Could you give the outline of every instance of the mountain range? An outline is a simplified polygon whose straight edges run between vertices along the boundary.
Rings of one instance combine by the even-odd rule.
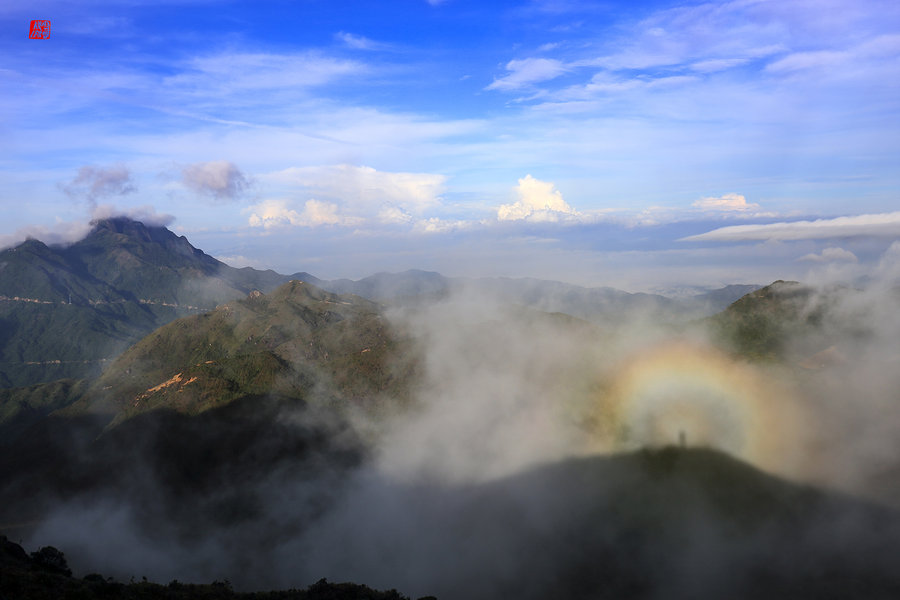
[[[858,293],[844,288],[823,294],[796,282],[776,282],[763,288],[734,286],[686,301],[529,279],[457,279],[422,271],[334,281],[226,266],[164,228],[114,218],[96,223],[88,238],[67,247],[49,247],[33,239],[0,254],[4,390],[0,388],[0,533],[65,547],[73,570],[186,581],[228,578],[243,590],[306,586],[323,578],[351,578],[381,588],[448,598],[696,598],[897,597],[900,587],[893,557],[900,553],[900,513],[884,506],[775,477],[723,454],[706,448],[650,448],[628,453],[546,459],[485,479],[444,480],[440,467],[464,468],[453,455],[460,444],[486,465],[498,460],[487,437],[503,435],[502,422],[521,419],[527,436],[501,440],[523,456],[542,441],[548,415],[575,422],[577,404],[609,390],[596,360],[616,347],[616,322],[647,314],[676,331],[700,316],[720,348],[745,361],[809,369],[871,335],[840,301]],[[49,551],[28,557],[0,537],[0,569],[7,596],[51,580],[32,576],[58,555]],[[77,584],[60,571],[52,582],[83,596],[124,590],[98,575]],[[384,468],[396,447],[428,468],[411,473]],[[150,584],[133,591],[149,598],[166,591]],[[553,410],[530,413],[529,398],[537,398]],[[462,290],[469,292],[460,306],[446,301]],[[194,597],[229,591],[196,587]]]
[[[48,246],[34,238],[0,253],[0,388],[18,387],[68,378],[95,377],[109,361],[156,328],[182,316],[201,313],[256,291],[266,293],[292,280],[305,281],[332,293],[352,294],[378,302],[415,302],[443,297],[463,288],[543,311],[564,313],[608,325],[632,314],[650,314],[671,319],[711,315],[758,286],[730,286],[681,301],[650,294],[632,294],[611,288],[588,288],[556,282],[531,279],[484,278],[480,279],[449,278],[437,273],[415,270],[397,274],[381,273],[359,280],[323,280],[304,272],[286,275],[249,268],[235,269],[192,246],[187,239],[159,226],[150,226],[124,217],[96,221],[87,237],[69,246]]]
[[[194,248],[184,237],[179,237],[163,227],[148,227],[131,219],[117,218],[97,221],[88,236],[72,245],[51,247],[33,238],[18,246],[0,252],[0,387],[14,387],[66,378],[80,378],[98,374],[105,363],[152,330],[176,318],[214,308],[220,302],[244,296],[255,289],[270,290],[286,280],[272,271],[234,269]]]

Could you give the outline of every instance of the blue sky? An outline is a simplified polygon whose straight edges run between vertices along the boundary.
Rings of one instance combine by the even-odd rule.
[[[472,1],[464,0],[226,2],[138,0],[75,3],[38,0],[0,5],[0,244],[10,246],[29,234],[49,242],[71,240],[83,235],[91,218],[122,213],[164,223],[210,253],[237,266],[271,267],[285,273],[306,270],[326,279],[421,267],[453,275],[531,276],[635,290],[668,290],[679,286],[840,278],[890,271],[900,237],[900,4],[892,0],[677,2]],[[50,19],[50,39],[28,40],[30,19]]]

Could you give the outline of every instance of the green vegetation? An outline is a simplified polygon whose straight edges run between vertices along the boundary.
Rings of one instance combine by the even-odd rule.
[[[211,309],[223,302],[244,296],[256,288],[267,292],[288,279],[271,271],[232,268],[192,247],[184,237],[179,237],[163,227],[147,227],[130,219],[118,218],[96,222],[87,238],[68,247],[50,247],[34,239],[0,253],[0,387],[18,387],[65,378],[95,377],[107,362],[157,327],[179,317]]]
[[[164,406],[192,415],[248,395],[271,393],[324,404],[335,403],[372,407],[387,401],[404,403],[409,393],[409,381],[416,367],[409,342],[398,336],[381,315],[377,305],[357,297],[335,295],[295,280],[266,295],[258,292],[204,314],[179,319],[153,332],[123,354],[93,383],[84,398],[69,409],[66,414],[100,410],[117,414],[116,422]]]
[[[733,303],[724,311],[708,319],[720,343],[735,353],[747,358],[766,361],[783,360],[789,353],[790,340],[807,339],[821,321],[824,308],[820,306],[812,306],[813,290],[796,282],[777,281],[770,285],[750,293]]]
[[[0,524],[19,532],[75,506],[94,506],[99,498],[123,509],[136,536],[167,549],[192,548],[184,541],[217,539],[241,565],[273,558],[280,544],[371,546],[430,570],[482,547],[509,560],[512,568],[473,561],[457,581],[441,576],[452,596],[611,598],[666,597],[666,583],[676,581],[676,594],[702,598],[705,592],[747,590],[743,597],[872,597],[900,595],[900,580],[880,557],[900,553],[900,516],[893,511],[784,481],[711,450],[669,448],[559,462],[479,485],[431,487],[378,479],[375,496],[352,497],[366,481],[354,479],[372,451],[347,415],[409,406],[424,360],[413,336],[386,321],[382,306],[357,296],[337,294],[269,272],[230,269],[167,230],[120,219],[100,222],[85,240],[67,248],[51,248],[32,240],[0,256],[0,386],[0,504]],[[509,356],[480,348],[509,348],[527,338],[538,345],[557,331],[580,349],[602,346],[612,331],[565,314],[541,312],[532,307],[579,306],[587,315],[595,304],[671,317],[675,308],[658,300],[603,290],[578,293],[560,284],[553,302],[544,304],[545,282],[495,280],[497,290],[522,303],[455,332],[471,352],[460,358],[459,373],[476,364],[502,370]],[[49,546],[31,554],[0,536],[0,598],[403,598],[396,591],[377,592],[364,586],[320,582],[304,590],[241,594],[228,584],[120,583],[96,574],[74,579],[61,552]],[[790,363],[828,347],[835,335],[832,297],[795,283],[780,281],[749,294],[707,321],[722,346],[747,359]],[[537,359],[522,379],[525,386],[559,380],[552,394],[595,393],[602,384],[579,376],[594,367],[590,356],[573,356],[571,372]],[[362,282],[368,293],[442,294],[448,282],[436,274],[408,273],[392,283],[384,275]],[[345,505],[368,511],[364,527],[351,516],[337,543],[325,523]],[[720,588],[706,570],[725,573],[729,581]],[[390,519],[414,534],[396,537]],[[413,315],[425,305],[405,299]]]

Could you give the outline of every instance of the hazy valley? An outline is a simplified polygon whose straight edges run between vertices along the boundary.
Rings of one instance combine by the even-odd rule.
[[[357,282],[227,267],[163,228],[118,219],[98,222],[85,240],[63,248],[29,241],[0,255],[5,389],[0,390],[0,532],[29,548],[50,545],[63,549],[77,578],[95,571],[124,580],[203,582],[228,579],[239,591],[306,587],[323,578],[442,598],[873,597],[892,597],[900,588],[893,557],[900,551],[900,442],[897,438],[897,291],[892,285],[816,288],[788,282],[725,289],[685,300],[534,280],[494,279],[453,280],[434,273],[381,274]],[[13,558],[0,565],[18,577],[31,567]]]

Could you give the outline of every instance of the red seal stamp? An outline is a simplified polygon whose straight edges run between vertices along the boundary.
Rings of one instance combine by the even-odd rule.
[[[30,26],[29,39],[46,39],[50,37],[50,28],[51,24],[50,20],[31,20]]]

